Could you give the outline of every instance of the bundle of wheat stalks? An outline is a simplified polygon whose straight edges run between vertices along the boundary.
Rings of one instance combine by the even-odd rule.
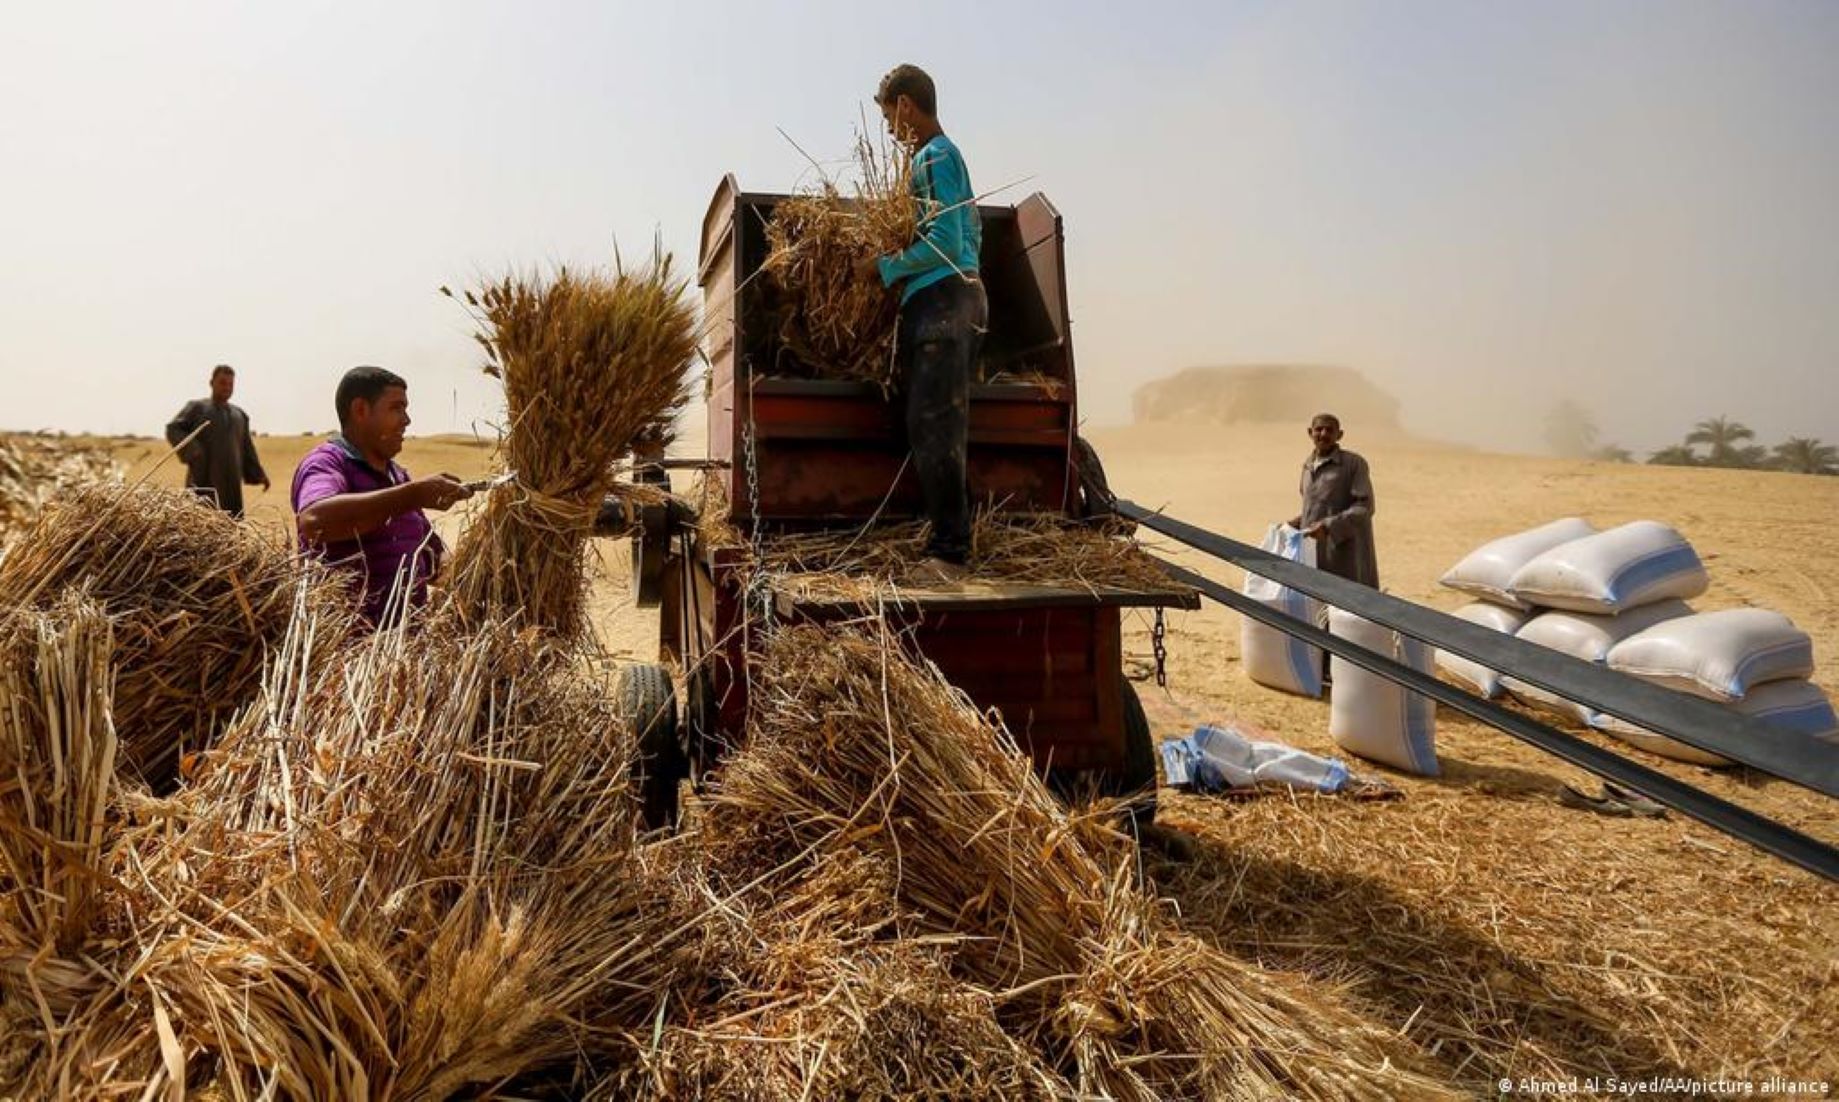
[[[0,762],[0,821],[10,826],[0,836],[0,915],[0,976],[17,976],[42,947],[66,955],[78,949],[93,917],[101,883],[90,871],[99,866],[106,806],[114,783],[118,747],[111,709],[113,637],[107,615],[80,591],[65,591],[50,608],[9,610],[0,620]]]
[[[931,940],[940,972],[969,987],[960,993],[1032,1057],[999,1059],[992,1036],[968,1027],[963,1035],[982,1037],[980,1067],[1051,1094],[1134,1099],[1185,1098],[1435,1096],[1440,1088],[1396,1062],[1403,1047],[1300,983],[1262,971],[1181,933],[1168,912],[1135,883],[1130,844],[1092,816],[1070,816],[1043,786],[1011,739],[930,669],[903,659],[886,639],[794,627],[770,642],[756,683],[748,746],[727,765],[704,818],[704,849],[720,883],[754,885],[766,901],[848,892],[872,898],[856,908],[881,915],[871,942]],[[758,1036],[769,1018],[757,1009],[746,1025],[752,1040],[716,1035],[724,1044],[750,1046],[786,1067],[807,1069],[824,1061],[819,1032]],[[792,982],[774,1011],[815,1015],[847,985],[819,970],[814,987]],[[860,869],[879,869],[886,900],[873,902],[873,883]]]
[[[603,1083],[606,1098],[774,1099],[799,1097],[872,1099],[1071,1098],[1072,1086],[1036,1052],[1004,1030],[993,995],[957,979],[949,969],[953,939],[903,936],[892,865],[870,854],[814,850],[767,866],[735,849],[730,835],[694,835],[658,847],[673,877],[658,877],[682,913],[701,913],[692,953],[685,953],[672,998],[662,1005],[656,1034],[635,1047],[635,1062]]]
[[[119,675],[112,701],[123,766],[143,783],[161,791],[174,783],[182,755],[205,745],[215,727],[258,694],[264,661],[283,637],[298,606],[314,609],[327,633],[344,633],[349,602],[342,584],[322,570],[302,565],[286,543],[174,489],[93,483],[72,486],[51,502],[24,536],[0,558],[0,609],[46,608],[62,600],[66,587],[81,586],[112,620]]]
[[[626,1051],[619,1027],[636,1028],[666,985],[675,915],[651,903],[635,848],[626,770],[630,739],[603,686],[562,655],[497,624],[471,635],[381,633],[359,646],[325,657],[323,626],[303,614],[273,667],[262,697],[206,756],[196,783],[170,800],[119,803],[104,846],[84,848],[78,869],[101,886],[74,938],[40,937],[44,947],[0,974],[0,1003],[9,1019],[33,1021],[37,1049],[9,1085],[32,1097],[135,1086],[152,1096],[208,1081],[227,1098],[445,1098],[525,1077],[577,1085],[606,1054]],[[42,926],[8,917],[5,937],[23,942]],[[17,821],[0,821],[11,873],[12,860]],[[52,980],[64,984],[56,1003],[42,997]],[[57,787],[40,775],[34,792]]]
[[[46,502],[79,483],[118,480],[122,472],[106,449],[72,441],[64,437],[39,434],[0,435],[0,541],[29,524]]]
[[[856,150],[858,177],[853,196],[846,196],[828,179],[815,190],[780,201],[767,224],[766,295],[780,320],[779,339],[783,354],[773,366],[774,371],[819,378],[868,381],[891,387],[897,301],[876,278],[859,275],[856,267],[863,259],[898,253],[916,240],[919,210],[910,185],[910,165],[906,157],[860,136]]]
[[[613,465],[640,437],[665,435],[687,396],[686,382],[699,342],[695,314],[668,256],[660,253],[640,269],[617,268],[611,275],[560,270],[550,279],[509,276],[464,296],[481,328],[476,338],[489,354],[488,371],[504,381],[508,418],[503,460],[516,479],[493,491],[482,515],[467,528],[449,567],[451,608],[464,622],[480,623],[518,612],[527,624],[567,637],[581,633],[585,587],[583,556],[595,513],[614,483]]]

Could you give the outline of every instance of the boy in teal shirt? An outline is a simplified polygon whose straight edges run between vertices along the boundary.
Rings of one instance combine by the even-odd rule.
[[[963,156],[938,125],[935,86],[924,70],[903,63],[884,76],[875,97],[892,136],[912,153],[912,187],[920,205],[919,239],[897,255],[863,259],[862,274],[879,278],[885,287],[900,285],[901,307],[896,348],[897,385],[903,393],[908,441],[931,529],[926,553],[934,572],[947,581],[959,575],[971,549],[971,514],[966,476],[969,384],[987,325],[987,301],[978,274],[982,230]]]

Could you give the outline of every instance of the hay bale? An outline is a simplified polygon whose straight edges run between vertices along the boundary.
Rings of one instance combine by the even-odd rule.
[[[613,465],[641,436],[664,437],[687,396],[686,379],[697,349],[697,325],[682,279],[673,274],[669,256],[660,254],[641,269],[606,274],[559,271],[548,281],[512,275],[465,296],[482,331],[476,337],[491,359],[487,371],[503,379],[509,415],[503,457],[517,480],[492,492],[484,512],[463,534],[449,568],[451,608],[464,623],[479,624],[518,613],[529,624],[566,637],[582,632],[585,595],[584,555],[594,516],[614,482]]]
[[[67,586],[82,586],[113,622],[116,680],[112,704],[122,769],[159,792],[175,783],[182,755],[207,746],[217,726],[259,693],[263,664],[282,639],[297,609],[310,609],[330,637],[345,634],[351,605],[341,582],[320,567],[302,563],[286,543],[174,489],[84,483],[70,488],[49,504],[30,530],[0,558],[0,607],[46,608],[56,603]]]
[[[731,1001],[731,1011],[703,1028],[668,1027],[648,1058],[654,1070],[649,1089],[627,1090],[624,1084],[611,1096],[748,1100],[764,1098],[955,1099],[974,1098],[1037,1099],[1073,1097],[1071,1086],[999,1026],[991,996],[951,978],[939,952],[914,942],[896,941],[846,951],[834,946],[775,942],[768,953],[796,965],[796,979],[789,987],[757,989]]]
[[[993,992],[1008,1015],[1083,1092],[1118,1098],[1206,1098],[1252,1096],[1370,1097],[1376,1094],[1435,1096],[1441,1088],[1407,1069],[1396,1037],[1367,1026],[1321,995],[1178,933],[1163,907],[1135,884],[1128,843],[1091,820],[1068,816],[1034,775],[1024,754],[935,672],[904,660],[886,640],[793,627],[777,633],[762,658],[747,747],[727,765],[707,814],[707,830],[763,851],[762,862],[792,849],[825,861],[838,851],[867,851],[898,869],[898,899],[919,932],[959,938],[951,959],[956,975]]]
[[[897,253],[917,240],[919,207],[911,189],[909,159],[862,136],[856,146],[858,181],[850,197],[826,179],[817,189],[780,201],[764,229],[769,252],[764,263],[766,312],[777,316],[781,354],[774,357],[773,372],[816,378],[866,381],[891,387],[898,302],[876,278],[863,278],[855,268],[865,258]]]
[[[695,926],[647,1034],[632,1039],[630,1063],[593,1083],[590,1098],[1072,1098],[1073,1090],[1033,1050],[1004,1031],[991,995],[952,976],[947,968],[950,939],[903,937],[890,866],[866,854],[836,854],[821,863],[795,864],[759,876],[757,853],[691,833],[653,848],[652,890]]]

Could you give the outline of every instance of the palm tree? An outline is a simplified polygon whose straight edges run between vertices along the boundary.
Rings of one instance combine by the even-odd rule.
[[[1713,466],[1726,467],[1744,466],[1747,455],[1736,446],[1741,442],[1754,439],[1754,431],[1739,422],[1722,416],[1699,422],[1685,438],[1687,446],[1703,444],[1709,448],[1706,464]]]
[[[1653,452],[1647,461],[1650,465],[1698,466],[1702,463],[1689,445],[1677,444]]]
[[[1735,450],[1728,465],[1733,467],[1745,469],[1764,469],[1771,466],[1768,449],[1760,445],[1746,445]]]
[[[1806,474],[1839,475],[1839,447],[1823,444],[1816,438],[1793,437],[1772,449],[1778,466],[1782,470]]]

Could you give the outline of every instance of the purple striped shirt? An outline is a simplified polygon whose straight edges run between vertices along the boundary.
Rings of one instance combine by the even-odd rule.
[[[351,574],[351,585],[360,598],[360,613],[374,626],[399,614],[401,599],[391,600],[399,579],[407,579],[408,602],[418,608],[426,603],[428,581],[438,567],[445,548],[423,511],[416,509],[392,517],[382,526],[352,539],[313,543],[301,537],[301,550]],[[302,460],[292,480],[291,503],[296,516],[315,503],[342,494],[373,492],[411,481],[405,469],[391,461],[386,472],[372,467],[352,445],[338,435],[313,449]]]

